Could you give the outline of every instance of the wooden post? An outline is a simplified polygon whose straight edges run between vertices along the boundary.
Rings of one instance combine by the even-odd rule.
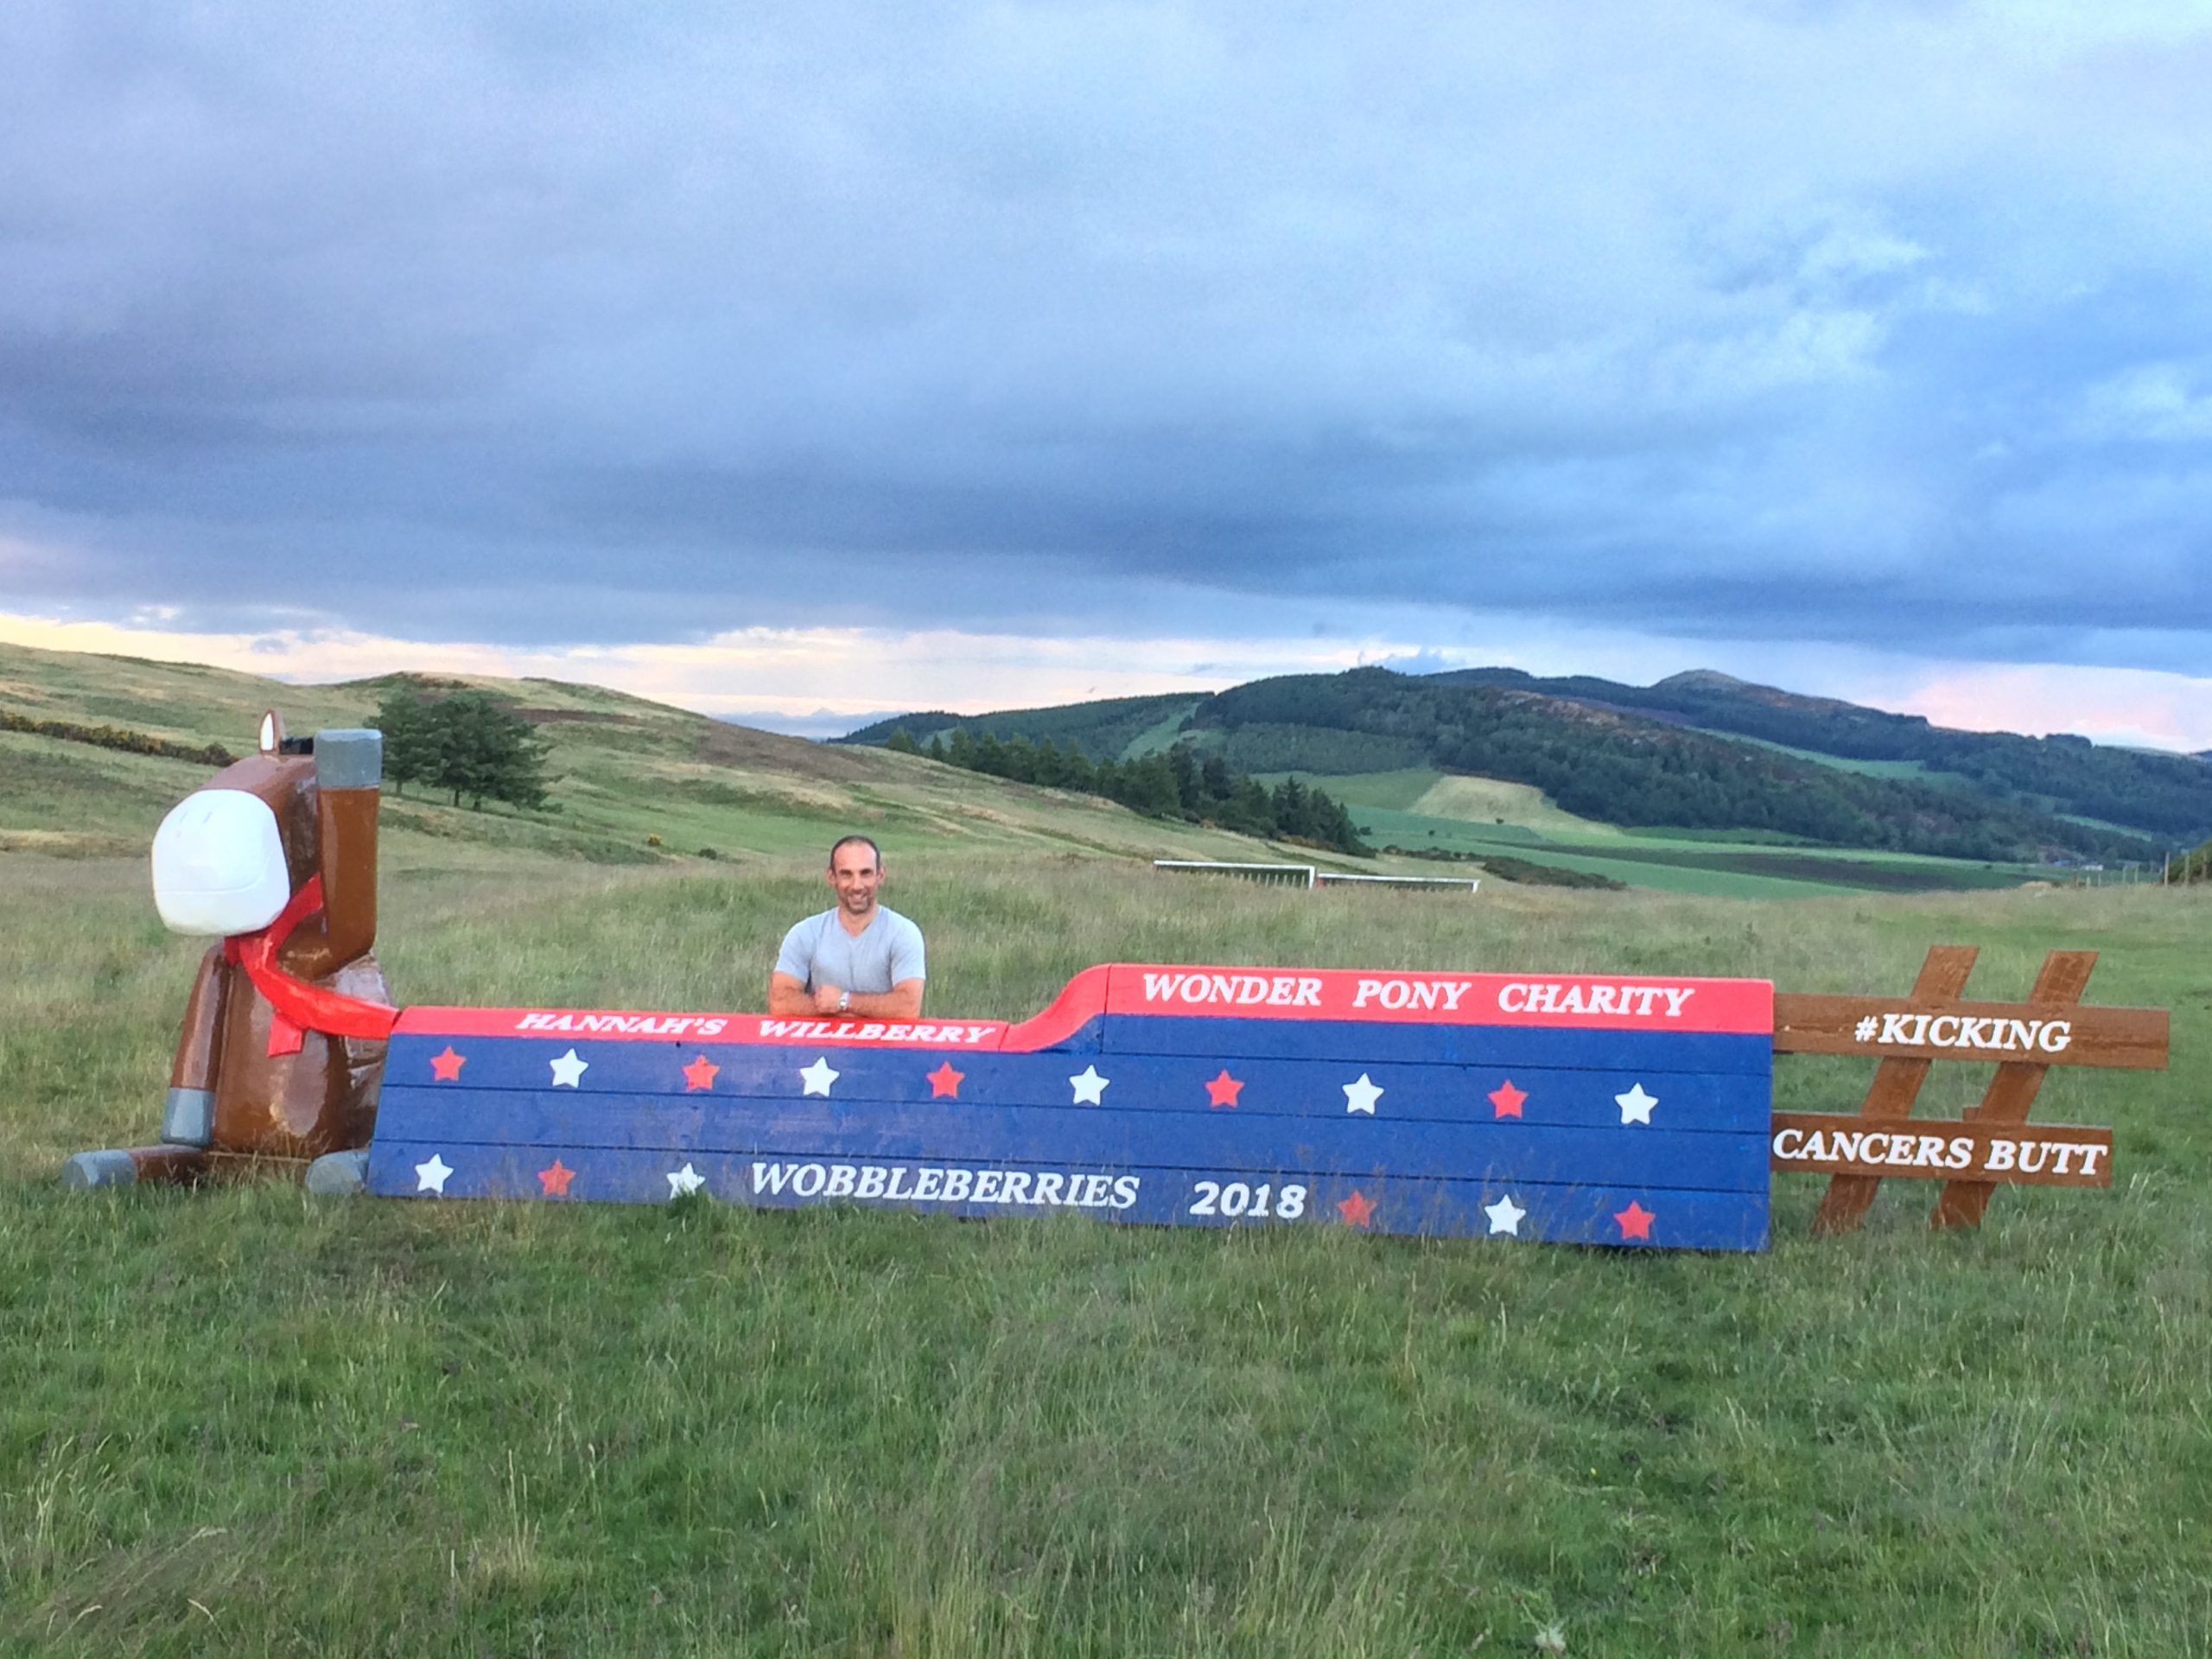
[[[1875,1121],[1908,1118],[1932,1062],[1929,1059],[1888,1057],[1880,1061],[1862,1106],[1861,1116]],[[1856,1230],[1879,1188],[1881,1177],[1839,1173],[1832,1177],[1811,1228],[1816,1236]],[[1949,1002],[1959,999],[1976,960],[1979,949],[1972,946],[1939,945],[1929,948],[1911,993],[1916,1001]]]
[[[1980,1105],[1962,1115],[1969,1122],[2013,1124],[2025,1122],[2048,1067],[2039,1063],[2007,1061],[1999,1063]],[[2079,1003],[2099,955],[2096,951],[2051,951],[2048,953],[2028,999],[2031,1008],[2060,1010]],[[1951,1180],[1943,1184],[1930,1224],[1935,1228],[1979,1224],[1994,1187],[1992,1183]]]

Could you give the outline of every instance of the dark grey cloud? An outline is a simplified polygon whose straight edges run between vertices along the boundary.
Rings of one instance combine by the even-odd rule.
[[[1799,639],[2204,671],[2212,654],[2212,18],[2186,10],[1991,6],[1375,9],[1335,19],[1258,6],[391,5],[346,15],[267,3],[191,10],[24,0],[0,16],[0,54],[18,68],[0,129],[0,607],[172,607],[186,626],[331,623],[431,639],[635,641],[817,620],[1102,631],[1237,626],[1242,599],[1429,604],[1440,618],[1499,615],[1711,639]]]

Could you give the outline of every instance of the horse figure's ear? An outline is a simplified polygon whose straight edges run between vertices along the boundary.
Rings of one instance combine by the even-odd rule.
[[[258,738],[258,752],[264,756],[274,756],[281,751],[285,737],[284,725],[281,715],[273,709],[264,712],[260,724]]]

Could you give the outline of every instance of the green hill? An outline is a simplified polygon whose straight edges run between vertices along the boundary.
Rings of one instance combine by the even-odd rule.
[[[2013,738],[1928,748],[1930,758],[1885,752],[1871,734],[1904,718],[1747,687],[1718,676],[1682,676],[1657,688],[1651,709],[1628,707],[1630,689],[1597,680],[1558,681],[1533,690],[1506,670],[1414,677],[1373,667],[1337,675],[1268,678],[1192,702],[1173,735],[1243,773],[1333,776],[1427,769],[1531,785],[1566,813],[1622,827],[1721,832],[1972,861],[2142,861],[2158,857],[2167,837],[2163,826],[2198,811],[2212,825],[2212,773],[2189,760],[2097,749],[2083,741]],[[1107,756],[1142,727],[1155,744],[1173,702],[1156,698],[1146,705],[1089,703],[963,719],[970,731],[1054,737]],[[1715,734],[1692,717],[1736,709],[1738,726],[1752,727],[1760,708],[1777,709],[1766,730]],[[882,721],[844,741],[865,744],[901,725],[913,732],[929,715]],[[2024,788],[2031,774],[2049,787],[2041,794]],[[1943,779],[1923,778],[1942,759]]]
[[[1991,798],[2053,814],[2089,818],[2129,830],[2161,842],[2192,842],[2212,831],[2212,773],[2197,757],[2097,744],[2077,736],[1969,732],[1933,726],[1923,717],[1892,714],[1831,699],[1808,697],[1705,671],[1681,673],[1643,689],[1587,677],[1539,679],[1511,669],[1476,669],[1428,677],[1439,683],[1521,691],[1771,743],[1847,762],[1904,764],[1961,781]]]
[[[832,834],[855,828],[885,842],[887,855],[920,846],[1131,858],[1281,859],[1283,848],[1225,831],[1147,819],[1097,798],[976,776],[912,756],[827,745],[737,726],[601,688],[550,681],[391,677],[334,685],[297,686],[214,668],[0,645],[0,726],[72,728],[79,735],[0,728],[0,852],[143,856],[163,814],[211,772],[208,758],[182,759],[148,748],[248,748],[262,710],[277,708],[296,735],[326,726],[370,724],[381,696],[403,677],[429,691],[477,686],[507,700],[549,740],[550,811],[456,808],[433,796],[386,792],[383,817],[387,863],[476,868],[520,855],[610,864],[751,856],[817,856]]]
[[[1205,697],[1180,693],[1141,697],[1109,699],[1060,706],[1001,711],[981,715],[963,715],[940,710],[917,712],[872,723],[834,741],[843,745],[878,746],[903,728],[920,745],[963,726],[978,741],[988,734],[1005,743],[1019,737],[1036,745],[1050,741],[1064,747],[1072,743],[1093,760],[1135,759],[1158,745],[1147,742],[1152,735],[1173,736]]]

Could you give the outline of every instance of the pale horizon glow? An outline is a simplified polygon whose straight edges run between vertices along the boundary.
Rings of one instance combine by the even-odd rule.
[[[1287,638],[1056,639],[938,629],[898,632],[876,628],[747,629],[695,643],[522,648],[487,642],[423,642],[332,628],[224,634],[0,613],[0,644],[216,666],[293,683],[326,685],[404,671],[515,679],[534,677],[596,685],[741,724],[820,739],[893,714],[938,709],[969,715],[1114,697],[1218,690],[1269,675],[1335,672],[1375,662],[1414,670],[1510,665],[1540,676],[1584,672],[1642,684],[1707,662],[1607,668],[1577,659],[1527,660],[1529,653],[1459,648],[1446,653],[1382,632],[1351,640]],[[1808,678],[1765,677],[1756,664],[1722,669],[1779,689],[1926,717],[1935,725],[1964,730],[2079,734],[2102,743],[2187,752],[2212,749],[2212,677],[2059,664],[1918,664],[1905,667],[1825,659],[1812,654]],[[842,683],[842,696],[812,690],[826,683]],[[1883,686],[1911,688],[1884,701]],[[1625,640],[1618,650],[1643,656]]]

